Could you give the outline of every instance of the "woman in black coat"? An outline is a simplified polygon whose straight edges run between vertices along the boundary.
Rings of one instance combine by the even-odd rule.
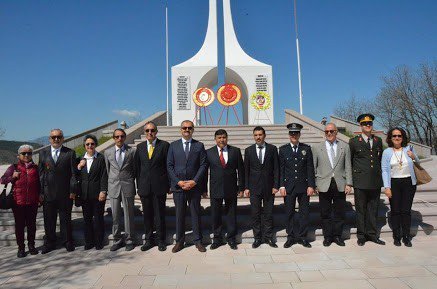
[[[93,249],[91,248],[95,247],[97,251],[103,248],[104,230],[104,212],[106,200],[108,181],[108,177],[104,160],[104,156],[96,151],[97,139],[94,135],[86,135],[84,138],[84,145],[86,152],[78,164],[78,178],[80,185],[80,192],[78,197],[81,201],[85,226],[84,234],[85,238],[85,250]]]

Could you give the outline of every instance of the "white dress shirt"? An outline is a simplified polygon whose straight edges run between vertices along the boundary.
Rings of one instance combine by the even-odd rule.
[[[264,162],[265,155],[266,149],[266,143],[264,143],[260,145],[256,144],[254,145],[256,145],[256,149],[257,157],[257,159],[259,155],[259,151],[262,150],[262,158],[261,164],[265,163]],[[263,146],[263,148],[261,149],[260,150],[259,146]]]
[[[409,157],[402,151],[394,151],[392,157],[390,161],[391,173],[391,178],[402,178],[411,177],[411,175],[407,158]],[[402,165],[399,164],[399,160],[402,160]]]
[[[328,157],[331,164],[331,167],[334,167],[334,160],[338,152],[337,151],[337,143],[338,141],[336,140],[332,143],[326,140],[325,143],[328,154]],[[334,157],[331,153],[331,146],[333,147],[334,153]]]
[[[367,135],[363,134],[362,135],[363,139],[367,144],[369,138],[370,140],[370,146],[372,149],[373,145],[373,137],[368,138]]]
[[[151,145],[149,141],[147,139],[147,151],[148,153],[150,149],[150,145]],[[152,145],[154,149],[156,147],[156,143],[157,139],[155,138],[156,139],[152,141]]]
[[[124,145],[120,148],[117,146],[115,146],[115,158],[118,163],[119,153],[120,155],[120,151],[121,149],[121,153],[122,161],[121,162],[122,164],[125,158],[125,150],[126,152]]]
[[[293,152],[297,152],[299,148],[299,142],[296,144],[290,143],[291,148]],[[293,149],[293,147],[294,146],[297,148]]]
[[[191,146],[192,138],[188,139],[190,140],[185,140],[184,138],[180,139],[182,140],[183,150],[185,151],[186,142],[189,142],[188,147],[189,147],[189,151],[191,150]]]
[[[226,145],[223,149],[223,155],[226,165],[228,162],[228,148]],[[219,156],[220,156],[221,149],[218,145],[217,147]]]
[[[60,147],[56,149],[52,146],[51,147],[51,153],[53,160],[55,160],[57,156],[57,158],[59,158],[61,147],[62,149],[62,144]]]
[[[89,156],[86,152],[83,158],[86,160],[87,171],[89,174],[90,169],[94,159],[97,157],[97,152],[95,152],[93,156]]]

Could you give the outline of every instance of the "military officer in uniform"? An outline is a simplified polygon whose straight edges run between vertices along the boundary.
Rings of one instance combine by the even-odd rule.
[[[291,123],[287,125],[289,132],[290,143],[280,147],[279,151],[280,173],[280,193],[284,198],[285,206],[287,217],[287,222],[286,226],[287,238],[284,248],[288,248],[297,243],[309,248],[312,246],[305,237],[307,237],[309,214],[309,204],[310,196],[313,195],[315,186],[315,177],[312,150],[309,145],[299,142],[300,132],[303,126],[297,123]],[[299,204],[299,214],[296,215],[295,210],[296,198]],[[294,223],[298,224],[297,228]]]
[[[357,219],[357,244],[362,247],[366,241],[371,241],[377,244],[385,245],[384,241],[380,240],[377,231],[377,223],[378,207],[380,198],[381,188],[383,186],[381,168],[381,162],[383,147],[381,138],[377,137],[372,134],[373,128],[373,121],[375,117],[371,114],[363,114],[357,117],[357,121],[360,125],[362,133],[350,139],[349,143],[352,163],[352,173],[353,179],[355,204]]]

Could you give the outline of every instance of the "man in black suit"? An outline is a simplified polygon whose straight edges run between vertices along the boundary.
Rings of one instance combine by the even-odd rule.
[[[292,123],[286,126],[289,130],[290,143],[281,146],[279,150],[280,174],[280,193],[284,198],[287,220],[286,230],[287,234],[287,240],[283,248],[288,248],[297,243],[309,248],[312,246],[306,239],[307,235],[309,214],[309,197],[314,194],[315,182],[315,176],[312,151],[310,146],[299,141],[302,125],[296,123]],[[296,198],[299,204],[299,215],[296,216],[295,210]],[[298,226],[294,226],[296,217]]]
[[[51,146],[41,150],[39,154],[39,171],[41,186],[41,190],[44,195],[43,207],[45,236],[44,245],[41,252],[44,254],[54,250],[56,246],[56,227],[57,215],[59,214],[61,234],[63,238],[65,248],[70,252],[75,250],[72,234],[71,212],[75,194],[74,190],[76,183],[75,172],[76,174],[76,156],[74,151],[62,145],[64,140],[63,132],[59,129],[53,129],[50,133],[49,139]]]
[[[246,197],[250,197],[252,222],[253,226],[254,242],[252,245],[253,249],[259,247],[263,241],[262,235],[264,234],[264,241],[272,247],[277,248],[276,242],[273,239],[273,219],[272,214],[274,202],[274,198],[279,186],[279,167],[277,147],[265,142],[266,133],[263,127],[258,126],[253,129],[253,136],[256,143],[245,149],[244,165],[245,169],[245,189],[244,193]],[[261,223],[264,223],[264,230],[261,229]],[[262,218],[261,213],[263,216],[263,222],[261,222]]]
[[[145,230],[145,242],[141,249],[142,251],[146,251],[152,248],[156,244],[152,237],[154,221],[155,220],[158,247],[159,251],[166,251],[166,225],[165,221],[166,195],[169,191],[169,186],[167,170],[167,155],[169,147],[169,143],[157,138],[158,129],[154,122],[150,121],[144,125],[144,130],[147,141],[138,144],[134,158],[136,171],[137,192],[141,199],[143,210],[143,218]]]
[[[193,240],[196,247],[200,252],[207,252],[202,243],[202,238],[200,222],[200,202],[203,188],[203,181],[207,167],[206,152],[203,143],[192,139],[194,129],[194,125],[192,121],[186,120],[181,123],[181,129],[182,139],[172,142],[169,148],[167,158],[167,169],[171,187],[170,189],[173,194],[176,210],[176,243],[172,250],[175,253],[183,249],[185,240],[185,218],[187,203],[188,202],[190,209],[193,233]]]
[[[244,189],[244,165],[240,149],[227,144],[228,138],[227,132],[223,129],[220,129],[215,132],[215,136],[216,145],[207,150],[207,158],[210,170],[210,196],[212,220],[212,228],[214,236],[210,249],[215,249],[223,245],[221,232],[222,230],[222,205],[224,200],[225,206],[226,221],[227,229],[227,241],[232,250],[236,250],[237,248],[235,237],[237,233],[236,215],[237,201],[237,195],[243,193]]]

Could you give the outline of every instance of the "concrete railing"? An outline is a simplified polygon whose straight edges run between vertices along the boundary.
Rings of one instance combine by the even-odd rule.
[[[151,121],[155,122],[158,126],[166,125],[167,124],[166,119],[166,111],[160,111],[130,127],[125,130],[126,134],[126,144],[130,144],[134,143],[134,140],[140,138],[140,136],[144,133],[143,128],[146,122]],[[97,151],[102,153],[107,149],[115,145],[114,139],[110,139],[96,148]]]
[[[92,134],[96,136],[98,140],[100,138],[101,138],[106,130],[113,130],[118,127],[118,120],[115,120],[110,122],[94,128],[88,130],[67,138],[64,141],[63,145],[69,148],[73,149],[83,144],[83,137],[88,134]],[[39,157],[38,152],[44,148],[48,147],[50,145],[47,145],[42,147],[35,150],[34,151],[33,159],[35,163],[38,163],[39,159],[38,160]]]

